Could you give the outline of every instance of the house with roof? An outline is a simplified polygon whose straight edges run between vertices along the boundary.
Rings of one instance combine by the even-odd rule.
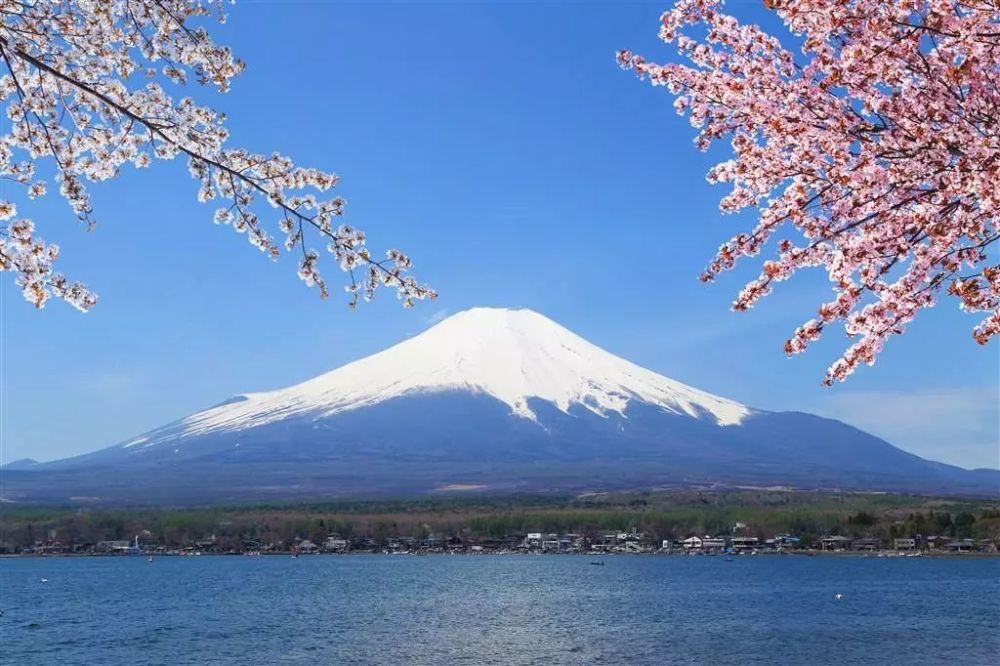
[[[538,532],[530,532],[526,534],[523,543],[524,547],[531,549],[537,549],[541,548],[544,537],[542,533]]]
[[[945,544],[945,549],[951,552],[972,552],[976,550],[975,542],[971,539],[961,539],[959,540],[954,540]]]
[[[740,536],[733,536],[730,540],[732,550],[737,552],[750,551],[757,549],[760,544],[758,537]]]
[[[308,554],[318,552],[319,548],[315,543],[310,540],[306,539],[302,540],[296,545],[295,550],[299,552]]]

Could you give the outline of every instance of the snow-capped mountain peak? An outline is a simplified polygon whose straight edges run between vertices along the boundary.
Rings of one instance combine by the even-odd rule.
[[[318,418],[375,404],[405,395],[459,390],[490,396],[508,405],[513,416],[535,419],[529,401],[535,399],[550,402],[566,413],[575,404],[602,415],[614,412],[624,415],[627,405],[634,400],[700,419],[711,419],[720,425],[738,425],[751,411],[744,405],[700,391],[640,367],[603,350],[542,315],[527,309],[474,308],[454,315],[418,335],[377,354],[353,362],[299,384],[280,390],[246,394],[189,417],[180,423],[185,435],[246,429],[295,416]],[[127,447],[156,444],[156,432],[123,445]]]
[[[242,395],[118,445],[76,457],[5,472],[5,492],[20,501],[74,502],[83,497],[106,503],[164,504],[326,497],[400,497],[457,492],[520,493],[575,493],[669,487],[736,486],[778,486],[996,495],[1000,471],[969,471],[921,459],[846,424],[799,412],[763,412],[686,386],[610,354],[541,315],[531,311],[478,308],[458,314],[393,347],[286,389]]]

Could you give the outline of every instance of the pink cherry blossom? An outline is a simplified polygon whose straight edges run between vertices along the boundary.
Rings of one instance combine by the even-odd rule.
[[[344,201],[340,197],[318,198],[337,184],[336,174],[298,166],[282,154],[258,154],[230,146],[223,115],[186,97],[176,100],[167,92],[192,80],[224,92],[245,66],[227,47],[216,44],[201,24],[213,15],[224,21],[219,0],[55,0],[40,2],[0,0],[0,65],[0,97],[8,115],[0,139],[0,178],[24,186],[29,200],[46,195],[47,184],[36,176],[36,165],[44,161],[53,165],[58,189],[76,216],[92,229],[95,218],[86,183],[113,179],[125,166],[148,167],[154,159],[187,158],[191,176],[198,181],[197,200],[216,202],[215,223],[229,225],[268,257],[277,257],[280,250],[267,227],[275,222],[287,251],[300,250],[299,277],[325,297],[329,292],[319,269],[319,253],[306,246],[306,231],[321,235],[337,263],[350,275],[348,303],[371,299],[379,286],[391,287],[407,307],[417,300],[435,297],[436,293],[407,274],[412,261],[399,250],[389,250],[382,260],[369,253],[365,233],[334,221],[343,215]],[[0,199],[0,270],[13,272],[27,300],[41,308],[51,296],[62,298],[83,311],[96,304],[96,296],[80,283],[72,283],[52,269],[59,249],[38,237],[33,221],[18,218],[14,203]]]
[[[678,96],[675,107],[698,131],[695,145],[704,150],[714,141],[728,138],[734,157],[709,171],[709,181],[733,186],[719,206],[724,213],[754,208],[759,212],[756,226],[724,243],[701,277],[708,282],[742,258],[768,251],[774,258],[763,262],[761,274],[740,292],[732,307],[745,311],[800,268],[824,267],[835,295],[784,344],[787,354],[802,352],[834,322],[842,322],[853,342],[829,369],[824,383],[843,380],[862,363],[872,365],[890,336],[901,334],[921,310],[935,305],[941,295],[955,296],[964,310],[986,315],[973,329],[973,339],[984,345],[1000,331],[1000,266],[992,265],[988,249],[1000,236],[1000,4],[995,0],[765,0],[803,44],[798,55],[785,48],[774,36],[723,13],[721,0],[682,0],[662,16],[660,37],[675,46],[689,64],[654,64],[626,50],[618,53],[619,64]]]

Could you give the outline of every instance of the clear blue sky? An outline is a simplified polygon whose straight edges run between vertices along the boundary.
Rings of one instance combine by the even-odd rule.
[[[786,282],[754,312],[734,315],[727,307],[754,267],[750,265],[706,287],[696,277],[719,244],[751,219],[719,216],[717,204],[725,189],[707,185],[704,173],[721,155],[702,155],[692,147],[693,130],[671,110],[672,97],[617,69],[613,53],[624,46],[657,59],[670,53],[655,37],[665,1],[649,3],[441,3],[239,2],[214,33],[248,61],[248,70],[225,97],[194,91],[230,115],[234,143],[260,151],[281,150],[303,163],[339,172],[349,222],[368,230],[373,248],[397,245],[413,255],[420,275],[441,291],[438,301],[404,312],[390,294],[352,314],[337,298],[325,303],[298,281],[291,261],[269,262],[229,229],[211,224],[212,207],[198,204],[183,162],[165,163],[92,187],[99,227],[88,235],[56,195],[21,210],[40,221],[44,235],[63,246],[62,270],[87,280],[102,296],[98,308],[84,316],[57,302],[36,313],[3,275],[3,458],[53,459],[110,445],[239,393],[292,384],[405,339],[444,315],[477,305],[527,307],[540,311],[608,350],[681,381],[764,409],[809,411],[842,418],[925,457],[967,466],[998,466],[998,348],[975,346],[969,332],[975,321],[949,302],[918,321],[904,338],[893,340],[875,367],[862,369],[845,385],[822,389],[823,372],[846,343],[837,330],[805,356],[787,359],[781,343],[831,293],[822,273]],[[756,3],[733,5],[736,15],[759,20]]]

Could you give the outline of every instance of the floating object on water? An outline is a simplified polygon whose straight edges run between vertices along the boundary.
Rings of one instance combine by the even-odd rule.
[[[47,578],[41,578],[39,581],[44,583],[49,581],[48,580]]]
[[[834,599],[837,600],[842,600],[843,598],[843,594],[839,593],[837,593],[834,595]]]
[[[597,566],[604,566],[606,562],[600,561],[592,561],[591,560],[590,565]]]
[[[154,561],[153,555],[148,558],[148,562],[151,563]]]

